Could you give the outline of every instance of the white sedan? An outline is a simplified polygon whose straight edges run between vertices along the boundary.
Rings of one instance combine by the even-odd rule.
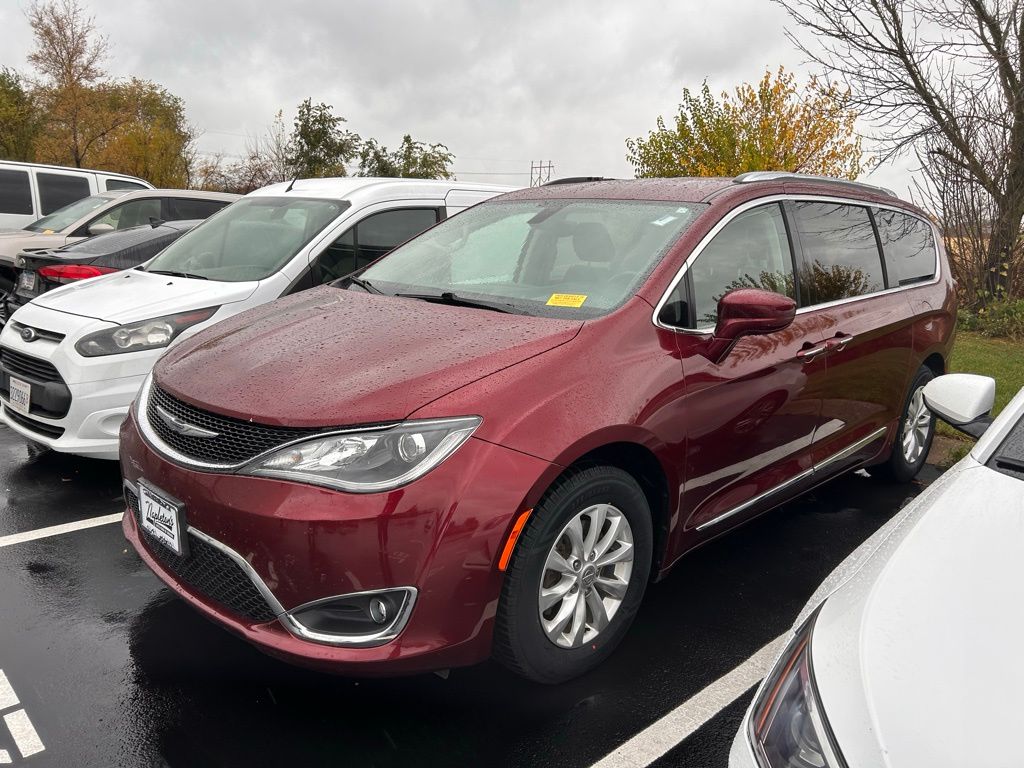
[[[934,379],[925,389],[925,400],[936,415],[979,440],[970,455],[953,467],[850,556],[817,591],[795,624],[791,640],[756,694],[732,747],[731,768],[833,768],[870,766],[948,768],[1021,766],[1019,729],[1024,723],[1024,488],[1024,389],[993,422],[988,417],[994,400],[995,382],[985,377],[954,373]]]

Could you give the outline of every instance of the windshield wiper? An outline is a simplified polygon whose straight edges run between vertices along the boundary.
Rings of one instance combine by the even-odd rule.
[[[1024,472],[1024,460],[1021,460],[1004,456],[997,456],[995,459],[995,464],[1001,468],[1008,469],[1019,472]]]
[[[443,292],[439,294],[396,293],[396,296],[455,306],[471,307],[507,313],[516,314],[516,309],[512,304],[472,299],[460,296],[450,292]]]
[[[346,276],[335,282],[346,282],[357,286],[370,293],[383,295],[382,291],[371,284],[370,282],[354,276]],[[333,286],[336,283],[332,283]]]
[[[145,270],[152,274],[156,274],[194,279],[207,280],[209,279],[205,276],[199,275],[198,274],[179,271],[163,270]]]

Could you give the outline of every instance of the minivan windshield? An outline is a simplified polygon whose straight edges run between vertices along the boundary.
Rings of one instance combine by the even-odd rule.
[[[26,226],[26,230],[37,232],[58,232],[70,226],[91,212],[109,203],[115,198],[111,196],[95,195],[78,200]]]
[[[402,246],[369,267],[351,284],[380,292],[486,307],[533,315],[584,319],[604,314],[620,306],[648,276],[672,244],[707,206],[699,203],[558,199],[482,203],[444,222]]]
[[[347,201],[286,197],[257,197],[244,198],[226,207],[174,242],[146,265],[145,270],[227,282],[259,281],[277,272],[307,244],[350,205]]]

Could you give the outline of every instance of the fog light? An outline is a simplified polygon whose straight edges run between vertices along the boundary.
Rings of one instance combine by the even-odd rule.
[[[337,645],[371,646],[383,644],[395,638],[406,625],[416,597],[416,589],[409,587],[343,595],[312,602],[288,612],[283,618],[291,630],[300,636],[313,641]]]

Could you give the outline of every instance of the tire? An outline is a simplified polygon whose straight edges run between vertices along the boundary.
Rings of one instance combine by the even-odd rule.
[[[923,401],[920,390],[936,376],[929,368],[922,366],[918,370],[910,386],[899,421],[899,427],[890,457],[886,462],[869,468],[869,473],[874,477],[894,483],[906,483],[914,479],[925,463],[935,434],[935,416],[929,412]],[[915,430],[913,437],[908,438],[908,430]]]
[[[641,603],[650,573],[653,543],[652,514],[643,491],[632,476],[620,469],[604,465],[571,470],[556,481],[536,506],[516,547],[505,576],[497,613],[493,656],[513,672],[536,682],[553,685],[581,675],[602,663],[623,639]],[[595,542],[587,535],[597,525],[601,526]],[[547,595],[547,609],[542,611],[542,587]],[[601,612],[608,620],[602,627]],[[632,562],[628,562],[631,541]],[[612,561],[601,567],[601,560]]]

